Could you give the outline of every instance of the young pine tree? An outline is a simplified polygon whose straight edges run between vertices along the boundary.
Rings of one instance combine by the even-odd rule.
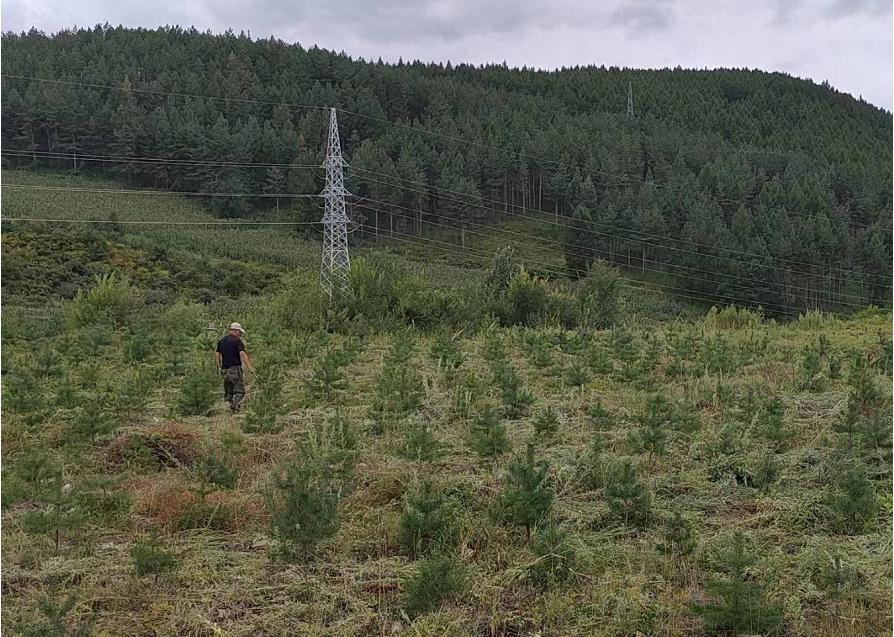
[[[399,524],[398,542],[406,555],[413,559],[429,554],[436,547],[449,545],[454,537],[456,512],[449,504],[443,494],[435,490],[430,481],[426,480],[407,494]]]
[[[24,529],[30,533],[46,535],[50,538],[54,546],[54,555],[58,555],[61,541],[63,535],[71,532],[80,526],[84,521],[84,512],[80,509],[74,488],[70,484],[65,482],[61,468],[56,467],[49,478],[41,478],[40,482],[35,486],[35,496],[40,508],[24,515],[22,520]]]
[[[113,415],[100,400],[98,396],[90,396],[77,411],[71,426],[71,434],[76,439],[88,439],[95,445],[98,436],[110,434],[115,430],[117,423]]]
[[[176,556],[165,549],[161,539],[154,529],[147,538],[136,543],[131,550],[130,554],[135,573],[139,577],[150,575],[154,577],[154,584],[158,584],[159,576],[165,573],[175,571],[180,567],[180,563]]]
[[[492,370],[495,382],[500,389],[501,397],[504,405],[506,416],[511,419],[518,418],[524,415],[529,407],[535,402],[534,398],[523,385],[520,377],[512,364],[507,360],[500,360],[492,363]]]
[[[635,451],[647,452],[650,466],[654,455],[662,456],[666,451],[668,432],[673,422],[673,407],[663,394],[657,393],[648,398],[645,412],[639,416],[640,427],[631,433],[630,438],[631,445]]]
[[[318,464],[305,457],[299,457],[274,477],[273,488],[267,493],[267,506],[270,511],[273,536],[281,542],[281,554],[286,560],[306,559],[318,542],[334,535],[339,528],[338,505],[340,492],[327,465]]]
[[[771,634],[779,628],[782,620],[782,610],[767,600],[766,587],[752,576],[751,571],[757,560],[750,548],[746,537],[741,533],[737,533],[722,544],[714,553],[712,561],[718,574],[708,580],[705,587],[711,601],[692,605],[694,612],[703,618],[705,629],[711,633],[724,632],[735,635],[746,633]]]
[[[543,408],[535,415],[531,422],[536,436],[546,439],[554,437],[558,433],[560,421],[558,409],[551,405]]]
[[[436,553],[419,562],[416,572],[404,582],[404,610],[410,618],[438,609],[444,603],[461,595],[467,586],[468,578],[464,565],[454,556],[444,553]]]
[[[535,534],[532,549],[536,559],[528,568],[528,577],[537,585],[544,588],[551,588],[567,581],[573,576],[577,558],[576,552],[568,539],[568,534],[558,526],[554,520],[539,526]]]
[[[274,433],[280,430],[276,419],[286,411],[282,395],[283,378],[281,370],[276,366],[261,366],[254,376],[255,384],[258,388],[251,398],[248,404],[248,409],[242,424],[242,430],[247,433]]]
[[[507,469],[505,485],[498,502],[498,517],[505,522],[524,527],[526,532],[526,537],[530,538],[531,531],[550,509],[555,493],[548,482],[548,463],[534,459],[534,446],[529,443],[524,456],[518,456],[512,461]]]
[[[462,350],[458,341],[461,333],[452,334],[445,332],[441,332],[436,336],[431,348],[431,356],[438,365],[439,368],[447,377],[452,378],[455,373],[461,367],[465,360],[465,354]]]
[[[215,401],[219,381],[207,365],[195,365],[186,375],[181,386],[177,402],[177,411],[182,415],[205,415],[209,414]]]
[[[510,446],[505,425],[502,420],[497,409],[490,405],[486,405],[474,418],[471,431],[470,446],[483,457],[494,458],[508,451]]]
[[[395,335],[391,348],[385,358],[382,372],[378,378],[376,388],[375,411],[402,416],[415,411],[421,406],[425,393],[424,385],[419,375],[409,364],[415,348],[415,342],[410,332],[403,332]]]
[[[407,458],[413,460],[427,462],[431,462],[437,458],[439,454],[439,443],[432,433],[427,421],[421,418],[412,418],[410,424],[405,433],[405,442],[402,451],[402,455]]]
[[[873,484],[866,474],[865,468],[858,466],[854,466],[847,469],[840,475],[832,486],[826,498],[827,502],[834,516],[833,523],[836,530],[845,533],[861,533],[874,524],[878,516],[879,506],[878,498]]]
[[[25,637],[89,637],[92,633],[92,628],[89,622],[78,622],[73,625],[69,618],[77,603],[77,592],[70,593],[61,601],[58,596],[59,583],[55,582],[51,586],[50,592],[42,596],[37,605],[41,617],[39,621],[29,624],[16,626],[17,633]]]
[[[683,556],[691,555],[695,550],[697,546],[697,540],[691,521],[683,517],[679,512],[675,512],[666,522],[663,531],[663,541],[657,545],[658,550],[666,555]]]
[[[644,526],[648,523],[651,513],[651,494],[643,483],[639,481],[636,469],[631,460],[626,459],[617,463],[613,466],[603,491],[608,502],[610,516],[627,526]]]

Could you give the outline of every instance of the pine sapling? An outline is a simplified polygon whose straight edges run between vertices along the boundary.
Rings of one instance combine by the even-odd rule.
[[[703,618],[706,631],[715,632],[728,632],[735,635],[743,633],[757,633],[766,634],[776,632],[782,621],[782,612],[779,607],[769,602],[766,595],[766,586],[752,576],[752,568],[758,561],[748,545],[746,537],[741,533],[736,533],[726,541],[714,552],[712,562],[718,574],[710,578],[705,585],[710,601],[693,605],[694,612]]]
[[[538,412],[531,421],[535,435],[541,438],[552,438],[558,433],[560,421],[558,409],[551,405],[545,407]]]
[[[498,517],[505,522],[524,527],[527,539],[531,537],[531,529],[546,515],[552,505],[555,493],[549,484],[548,475],[548,464],[544,461],[535,460],[533,444],[528,443],[525,455],[514,458],[507,469],[506,479],[503,492],[498,500]]]
[[[528,568],[528,577],[537,585],[544,588],[550,588],[564,583],[573,577],[577,558],[576,552],[568,538],[568,534],[553,520],[538,526],[533,541],[532,550],[536,559]]]
[[[419,562],[416,572],[404,582],[404,610],[410,618],[435,610],[450,600],[461,596],[468,584],[466,568],[455,556],[439,552]]]
[[[330,470],[325,465],[313,463],[307,458],[297,458],[274,477],[272,489],[267,493],[267,506],[271,513],[272,533],[282,544],[280,553],[286,560],[302,559],[306,561],[311,550],[322,540],[333,536],[339,528],[338,507],[340,489],[334,483]]]
[[[657,549],[666,555],[683,556],[691,555],[695,550],[698,544],[693,526],[690,520],[682,516],[679,512],[675,512],[665,523],[663,531],[663,541],[657,545]]]
[[[432,433],[427,421],[421,418],[412,418],[405,434],[405,440],[402,455],[408,459],[425,462],[431,462],[437,458],[439,454],[439,443]]]
[[[604,489],[604,493],[608,503],[610,516],[627,526],[644,526],[648,523],[651,513],[651,494],[643,483],[639,481],[636,469],[631,460],[626,459],[617,463],[613,466]]]
[[[425,480],[406,496],[399,526],[398,542],[406,554],[412,559],[428,554],[438,546],[445,546],[451,543],[454,536],[456,512],[449,504],[443,494],[434,489],[430,481]]]
[[[497,409],[490,405],[486,405],[474,418],[471,429],[470,446],[483,457],[494,458],[508,451],[510,444],[505,426]]]
[[[153,530],[147,538],[136,543],[131,550],[130,554],[135,573],[139,577],[152,575],[157,586],[160,575],[176,571],[181,564],[174,554],[166,550],[163,543],[156,530]]]

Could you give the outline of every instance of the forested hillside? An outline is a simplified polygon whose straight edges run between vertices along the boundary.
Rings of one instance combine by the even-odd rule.
[[[102,172],[138,186],[192,192],[282,195],[320,192],[322,172],[309,167],[322,161],[328,106],[338,107],[351,193],[362,198],[352,211],[366,232],[353,235],[361,242],[371,235],[417,236],[434,227],[455,226],[461,243],[466,229],[535,215],[566,227],[566,273],[575,277],[594,257],[670,280],[672,286],[699,297],[764,307],[770,314],[810,307],[849,311],[870,303],[889,304],[891,289],[891,114],[833,89],[783,75],[752,71],[632,70],[592,66],[547,72],[491,66],[367,62],[323,50],[229,34],[219,36],[181,29],[135,30],[105,27],[46,36],[36,32],[3,36],[2,140],[4,166]],[[319,219],[320,203],[310,198],[217,196],[207,202],[222,216],[247,216],[273,207],[294,206],[301,219]],[[626,114],[628,85],[633,89],[634,114]]]

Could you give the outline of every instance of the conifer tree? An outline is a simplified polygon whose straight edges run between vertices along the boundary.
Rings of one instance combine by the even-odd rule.
[[[505,485],[498,503],[498,517],[506,522],[524,527],[526,532],[526,537],[530,538],[532,528],[541,520],[551,507],[555,494],[548,480],[548,464],[544,461],[535,460],[533,444],[529,443],[524,455],[514,458],[507,469]]]
[[[154,578],[154,584],[158,584],[159,576],[165,573],[176,571],[180,567],[180,562],[174,554],[166,550],[156,530],[153,530],[147,538],[136,543],[132,548],[130,552],[131,559],[137,576],[142,577],[151,574]]]
[[[483,457],[496,457],[508,451],[510,444],[508,439],[505,425],[501,419],[498,410],[491,405],[486,405],[475,415],[471,431],[470,444],[473,449]]]

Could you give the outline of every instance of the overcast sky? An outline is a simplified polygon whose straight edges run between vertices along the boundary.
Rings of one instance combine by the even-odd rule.
[[[742,67],[785,72],[820,82],[827,79],[837,88],[892,110],[892,0],[579,0],[528,1],[524,0],[259,0],[2,0],[2,30],[21,31],[34,26],[46,32],[107,22],[116,25],[152,27],[169,23],[221,32],[229,28],[259,37],[272,35],[286,41],[345,51],[352,56],[391,61],[412,59],[477,63],[506,61],[510,65],[550,69],[563,66],[598,64],[646,68],[682,66],[687,68]]]

